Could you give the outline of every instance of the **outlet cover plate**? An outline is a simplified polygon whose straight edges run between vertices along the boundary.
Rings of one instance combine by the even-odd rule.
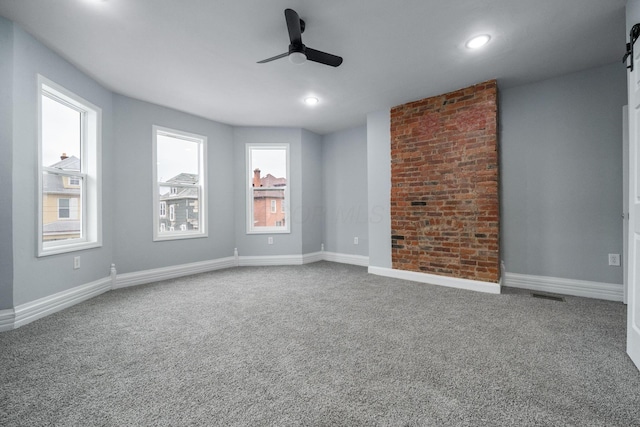
[[[608,254],[609,266],[620,266],[620,254]]]

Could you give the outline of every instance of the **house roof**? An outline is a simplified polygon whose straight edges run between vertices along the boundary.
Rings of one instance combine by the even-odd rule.
[[[198,182],[198,174],[181,173],[166,181],[168,183],[193,184],[194,184]]]
[[[72,155],[53,164],[49,167],[65,170],[80,171],[80,159]]]
[[[177,187],[177,192],[172,194],[171,190],[161,195],[159,199],[162,201],[166,201],[180,199],[198,199],[198,194],[197,189],[192,187]]]
[[[441,94],[497,77],[501,88],[522,84],[612,63],[620,63],[625,49],[625,0],[458,0],[436,1],[342,0],[274,2],[259,0],[227,1],[165,1],[161,7],[151,0],[91,2],[36,0],[22,1],[0,0],[0,15],[18,23],[62,57],[114,92],[232,125],[306,128],[321,135],[365,123],[367,114],[418,99]],[[294,65],[284,58],[261,65],[255,62],[287,51],[289,43],[283,8],[292,7],[307,24],[302,39],[306,46],[344,57],[344,62],[337,68],[310,62]],[[491,42],[475,52],[465,48],[465,41],[478,34],[490,34]],[[306,95],[317,95],[321,102],[310,110],[301,102]]]
[[[268,174],[264,177],[260,177],[260,182],[262,187],[275,187],[286,186],[287,181],[286,178],[277,178],[270,174]]]
[[[72,195],[78,196],[80,193],[80,187],[64,187],[64,178],[60,175],[45,173],[43,176],[43,192],[50,193]],[[67,170],[78,171],[80,168],[80,161],[76,156],[71,156],[53,164],[50,167],[63,170]]]
[[[189,198],[187,199],[198,199],[198,192],[197,188],[191,187],[181,187],[177,186],[160,195],[160,200],[164,201]],[[194,184],[198,182],[198,174],[181,173],[166,181],[166,183],[185,184]],[[175,188],[175,193],[171,191]]]

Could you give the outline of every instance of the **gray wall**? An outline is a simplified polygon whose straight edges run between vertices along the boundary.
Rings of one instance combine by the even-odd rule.
[[[233,181],[235,197],[235,238],[238,250],[240,256],[298,255],[302,253],[302,185],[301,181],[302,131],[298,128],[241,127],[235,127],[233,131],[234,150],[233,163]],[[246,169],[245,148],[247,143],[288,143],[290,147],[290,177],[288,177],[290,186],[291,232],[287,234],[246,234]],[[273,244],[268,245],[268,236],[273,236]]]
[[[102,109],[102,148],[103,206],[108,207],[114,204],[113,169],[114,164],[112,94],[14,24],[13,117],[13,270],[14,288],[13,293],[14,305],[18,305],[103,278],[108,276],[112,260],[113,238],[113,223],[110,215],[103,214],[103,246],[99,248],[37,258],[37,187],[38,173],[37,104],[38,96],[37,77],[38,73],[59,84]],[[82,268],[73,271],[73,257],[80,255]]]
[[[325,251],[346,254],[369,256],[369,213],[367,193],[367,127],[363,125],[323,136],[322,163],[324,194],[324,207],[326,212],[324,223],[324,235]],[[359,245],[354,245],[354,237],[358,237]]]
[[[503,258],[508,272],[622,284],[622,268],[608,266],[608,253],[622,253],[622,106],[626,104],[626,81],[624,65],[617,63],[524,86],[502,90],[500,94],[501,150],[501,214]]]
[[[367,172],[368,194],[369,236],[369,266],[391,268],[391,230],[390,207],[391,170],[390,135],[390,109],[371,113],[367,115]]]
[[[324,223],[323,184],[322,174],[323,172],[323,165],[321,161],[323,152],[322,137],[316,134],[306,130],[302,130],[301,159],[302,209],[299,215],[296,215],[293,219],[301,222],[302,228],[302,253],[307,254],[320,251],[323,240]]]
[[[115,184],[117,189],[115,205],[105,204],[106,211],[112,210],[115,223],[116,242],[114,258],[118,274],[233,256],[234,242],[233,226],[234,218],[232,177],[234,172],[232,159],[233,154],[232,127],[174,110],[115,94],[114,101],[116,116]],[[154,185],[152,176],[152,129],[155,125],[207,136],[208,190],[208,237],[153,242],[153,198]]]
[[[0,16],[0,69],[0,119],[0,218],[3,218],[0,222],[0,250],[0,310],[13,307],[13,255],[12,240],[13,236],[12,223],[12,173],[13,149],[12,145],[13,119],[13,96],[12,92],[13,70],[13,24]]]

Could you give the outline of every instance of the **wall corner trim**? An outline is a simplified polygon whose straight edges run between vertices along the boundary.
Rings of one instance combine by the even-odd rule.
[[[369,267],[369,257],[360,255],[349,254],[330,252],[323,252],[323,256],[322,259],[326,261],[348,264],[356,265],[365,267]]]
[[[117,274],[113,289],[117,289],[180,277],[195,274],[221,269],[228,268],[236,266],[236,257],[227,257],[218,259],[171,266],[139,271],[130,273]]]
[[[623,284],[617,284],[598,282],[543,276],[537,276],[505,272],[503,286],[532,290],[537,291],[555,293],[582,297],[593,298],[621,302],[623,301]]]
[[[429,284],[448,287],[475,291],[494,294],[500,294],[501,288],[500,284],[452,277],[435,275],[426,273],[414,272],[381,267],[369,266],[368,271],[371,274]]]
[[[3,310],[0,310],[0,332],[2,332],[14,329],[15,317],[15,313],[14,309],[7,309]]]
[[[305,264],[317,262],[324,260],[324,253],[320,251],[321,252],[316,252],[305,254],[303,254],[303,264]]]

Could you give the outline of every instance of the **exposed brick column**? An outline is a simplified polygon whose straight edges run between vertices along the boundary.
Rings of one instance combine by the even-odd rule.
[[[500,279],[499,234],[499,182],[497,132],[497,82],[493,80],[450,93],[394,107],[391,111],[391,200],[392,260],[393,268],[497,283]]]

